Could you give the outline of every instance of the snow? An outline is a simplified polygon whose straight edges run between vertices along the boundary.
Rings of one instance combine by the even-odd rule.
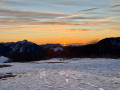
[[[58,47],[50,47],[50,50],[51,48],[54,52],[63,51],[63,48],[61,47],[56,46]]]
[[[8,61],[8,58],[4,57],[5,56],[0,56],[0,63],[3,63]]]
[[[95,59],[85,58],[84,59],[76,58],[66,60],[54,58],[54,59],[47,60],[41,61],[37,61],[26,63],[6,63],[12,65],[11,67],[0,68],[0,75],[3,75],[7,73],[12,73],[18,76],[15,77],[8,78],[5,80],[0,79],[0,90],[120,90],[120,59],[108,59],[102,58],[104,59],[99,58]]]
[[[57,47],[52,49],[56,52],[60,51],[63,51],[63,48],[61,47]]]
[[[20,52],[25,52],[25,50],[29,52],[30,50],[29,49],[31,48],[26,48],[31,45],[31,47],[35,44],[26,40],[22,40],[24,41],[20,41],[16,42],[16,44],[12,46],[11,47],[12,51],[10,52],[17,52],[15,51]]]

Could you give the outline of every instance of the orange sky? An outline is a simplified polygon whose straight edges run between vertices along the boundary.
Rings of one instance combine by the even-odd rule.
[[[30,41],[34,42],[38,44],[55,43],[67,44],[74,43],[88,43],[93,40],[98,40],[108,37],[119,37],[120,35],[120,31],[116,29],[112,29],[100,30],[95,30],[79,29],[74,30],[70,29],[49,29],[48,27],[48,31],[46,27],[45,29],[41,28],[44,30],[40,30],[40,28],[33,28],[34,29],[35,29],[33,32],[32,28],[28,28],[23,28],[22,30],[21,28],[19,32],[19,29],[11,29],[14,31],[9,31],[8,35],[7,33],[1,35],[0,37],[0,41],[5,42],[14,42],[26,39],[29,41]],[[4,32],[8,32],[8,30],[4,30]]]
[[[103,0],[97,1],[99,0],[89,0],[83,1],[73,0],[67,1],[69,0],[38,0],[30,0],[32,1],[28,2],[25,0],[19,0],[21,1],[15,0],[5,0],[1,1],[0,2],[0,6],[1,4],[0,11],[0,42],[14,42],[26,39],[29,41],[34,42],[38,44],[55,43],[67,44],[76,43],[88,43],[93,40],[98,40],[109,37],[120,37],[120,1],[118,0]]]

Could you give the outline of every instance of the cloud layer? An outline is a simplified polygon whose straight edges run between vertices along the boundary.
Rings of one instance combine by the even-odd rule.
[[[11,33],[9,32],[17,32],[12,34],[13,36],[20,35],[23,37],[22,38],[26,36],[27,37],[25,33],[29,33],[34,37],[42,38],[41,37],[41,35],[46,34],[47,34],[46,37],[42,36],[47,39],[45,39],[47,42],[48,37],[55,37],[60,36],[60,37],[56,39],[64,38],[63,37],[61,33],[66,33],[66,38],[71,38],[76,37],[72,40],[74,41],[81,40],[80,37],[82,38],[91,37],[103,37],[103,35],[108,36],[119,36],[120,24],[120,11],[119,9],[120,5],[120,1],[118,0],[83,0],[85,1],[77,0],[29,0],[29,3],[28,0],[0,0],[0,35],[4,37],[4,38],[0,39],[0,40],[4,40],[5,35],[6,36],[10,38],[11,37]],[[111,31],[111,35],[110,33],[109,31]],[[38,37],[37,35],[36,33],[38,33]],[[24,34],[23,36],[20,34]]]

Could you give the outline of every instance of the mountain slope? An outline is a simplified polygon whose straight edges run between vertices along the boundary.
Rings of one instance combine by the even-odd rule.
[[[0,55],[7,56],[11,50],[8,46],[4,46],[3,44],[0,44]]]
[[[66,54],[67,57],[72,57],[70,58],[74,57],[72,58],[76,57],[87,58],[85,57],[96,58],[120,58],[120,37],[116,37],[118,38],[106,38],[99,41],[98,43],[85,45],[80,47],[66,47],[69,49],[67,49],[68,51],[68,55]]]
[[[102,54],[111,55],[115,55],[119,56],[120,54],[120,37],[116,37],[118,38],[106,38],[98,42],[96,45],[97,49],[96,47],[97,50],[95,50]]]
[[[40,52],[42,49],[43,48],[38,45],[34,43],[30,42],[26,40],[22,40],[24,41],[19,41],[15,43],[10,45],[11,50],[12,49],[10,53],[13,52],[24,53],[28,53],[33,56],[37,55],[39,52],[40,54]]]
[[[37,59],[42,57],[43,48],[40,46],[34,43],[30,42],[26,40],[22,40],[24,41],[20,41],[13,43],[1,43],[0,46],[0,53],[1,55],[9,57],[11,59],[13,59],[13,61],[26,61],[37,60]]]

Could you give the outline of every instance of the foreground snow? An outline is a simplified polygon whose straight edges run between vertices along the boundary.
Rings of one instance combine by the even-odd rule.
[[[91,59],[87,58],[85,59],[73,58],[75,59],[64,60],[66,61],[61,61],[57,59],[53,59],[45,61],[39,61],[27,63],[6,63],[13,66],[10,67],[0,68],[0,74],[1,76],[6,74],[9,73],[16,75],[16,77],[6,78],[6,80],[0,79],[0,90],[120,90],[120,60],[108,59]]]

